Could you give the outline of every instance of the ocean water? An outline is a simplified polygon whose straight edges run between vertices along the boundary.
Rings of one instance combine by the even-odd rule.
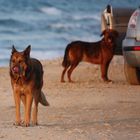
[[[8,66],[12,45],[16,46],[17,50],[21,51],[26,48],[30,44],[32,47],[31,56],[37,58],[41,60],[46,59],[52,59],[63,56],[66,45],[72,41],[76,40],[91,41],[96,41],[100,39],[100,17],[101,13],[107,4],[113,4],[119,6],[133,7],[137,8],[140,4],[140,0],[123,0],[125,1],[119,0],[0,0],[0,66]]]

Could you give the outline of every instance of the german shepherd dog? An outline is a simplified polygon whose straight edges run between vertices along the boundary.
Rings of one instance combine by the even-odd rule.
[[[61,82],[65,82],[64,80],[64,76],[67,70],[67,74],[69,82],[73,82],[71,79],[71,75],[73,71],[81,61],[84,61],[89,62],[95,64],[100,64],[101,68],[101,74],[103,81],[111,82],[110,78],[109,80],[107,74],[109,65],[112,59],[114,54],[114,50],[116,45],[115,41],[118,36],[118,32],[112,29],[107,29],[102,32],[101,36],[104,36],[100,41],[96,42],[90,42],[76,41],[69,44],[67,46],[65,50],[64,58],[62,64],[62,65],[64,68],[64,69],[61,76]]]
[[[15,103],[16,111],[16,120],[15,125],[19,125],[28,126],[30,125],[30,118],[31,114],[32,102],[34,101],[33,117],[32,120],[34,125],[37,125],[38,123],[37,119],[38,107],[38,105],[39,101],[42,105],[46,106],[50,105],[49,104],[46,99],[45,96],[41,90],[43,85],[43,69],[42,65],[37,59],[31,58],[30,59],[30,54],[31,46],[28,46],[24,51],[20,52],[17,51],[13,45],[10,61],[10,70],[11,84],[12,86]],[[24,114],[24,119],[23,123],[21,120],[20,111],[20,102],[22,101],[24,105],[25,116]]]

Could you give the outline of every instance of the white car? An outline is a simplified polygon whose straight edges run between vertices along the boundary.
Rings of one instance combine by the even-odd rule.
[[[127,81],[131,84],[140,84],[140,7],[133,12],[133,13],[129,21],[125,38],[123,41],[123,54],[125,61],[124,67],[125,69],[125,74]]]

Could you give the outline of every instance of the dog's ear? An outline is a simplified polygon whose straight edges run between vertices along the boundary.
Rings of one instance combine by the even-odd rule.
[[[14,44],[12,47],[12,54],[16,52],[18,51],[16,50]]]
[[[29,57],[30,56],[31,46],[30,44],[24,51],[24,55]]]
[[[101,38],[106,32],[106,30],[104,30],[100,35]]]

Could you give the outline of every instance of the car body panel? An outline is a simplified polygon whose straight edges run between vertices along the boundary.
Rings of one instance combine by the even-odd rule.
[[[139,67],[140,65],[140,55],[139,51],[126,51],[124,57],[128,64],[132,66],[133,67]]]
[[[137,25],[139,25],[139,26],[136,27],[136,40],[139,41],[140,41],[140,20],[140,16],[138,16],[137,21]]]
[[[135,28],[132,28],[129,26],[130,22],[129,20],[126,36],[125,39],[123,41],[123,53],[125,60],[127,63],[128,64],[133,67],[140,67],[140,49],[134,49],[138,47],[140,48],[140,9],[137,9],[132,15],[131,17],[133,17],[136,12],[138,12],[139,13],[137,19],[136,23]],[[130,19],[131,21],[131,18]]]

